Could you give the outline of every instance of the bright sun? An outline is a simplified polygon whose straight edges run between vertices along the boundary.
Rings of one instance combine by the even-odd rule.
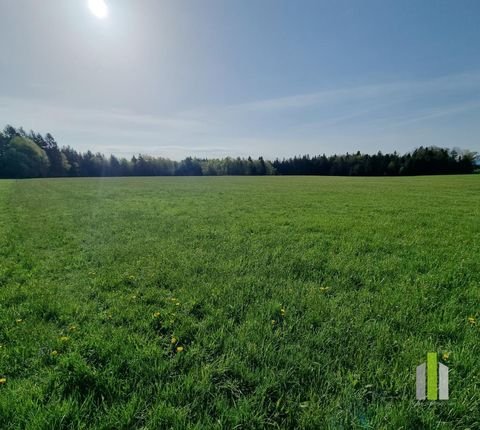
[[[108,13],[108,8],[104,0],[88,0],[88,6],[91,12],[98,18],[102,19],[107,17]]]

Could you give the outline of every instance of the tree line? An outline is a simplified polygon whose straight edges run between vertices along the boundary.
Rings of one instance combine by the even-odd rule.
[[[330,175],[359,176],[383,176],[437,174],[462,174],[471,173],[475,170],[477,158],[476,153],[468,151],[453,150],[431,146],[418,148],[411,152],[403,155],[378,153],[373,155],[359,153],[339,155],[303,156],[271,161],[265,160],[261,156],[257,159],[236,157],[238,158],[209,159],[188,157],[181,161],[176,161],[161,157],[155,157],[139,154],[128,159],[105,155],[89,151],[82,153],[68,146],[60,147],[53,136],[49,133],[42,135],[33,131],[27,133],[24,129],[7,125],[0,134],[0,178],[71,177],[104,176],[201,176],[230,175]]]
[[[477,154],[470,151],[453,150],[430,146],[428,147],[420,147],[409,153],[400,156],[397,152],[390,154],[379,153],[372,155],[360,153],[328,156],[323,155],[313,157],[305,156],[273,161],[273,165],[277,173],[283,175],[329,175],[352,176],[389,176],[412,175],[459,174],[473,173],[476,168]]]

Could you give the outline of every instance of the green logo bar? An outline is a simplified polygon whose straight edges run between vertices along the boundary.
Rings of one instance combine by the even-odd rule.
[[[427,355],[427,400],[437,400],[438,396],[437,391],[438,380],[437,373],[437,353],[429,352]]]

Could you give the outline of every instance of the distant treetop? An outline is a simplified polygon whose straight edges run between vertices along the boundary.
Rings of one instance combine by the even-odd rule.
[[[441,148],[433,146],[420,147],[405,155],[376,153],[372,155],[359,153],[338,155],[297,156],[272,162],[260,157],[255,160],[250,157],[242,158],[205,159],[188,157],[181,161],[175,161],[165,158],[140,154],[129,159],[89,152],[81,153],[68,146],[59,147],[53,136],[49,133],[44,136],[33,131],[26,133],[22,127],[16,129],[8,124],[0,134],[0,178],[68,177],[105,176],[204,176],[227,175],[329,175],[356,176],[385,176],[451,174],[464,174],[473,173],[479,160],[476,153],[466,150]]]

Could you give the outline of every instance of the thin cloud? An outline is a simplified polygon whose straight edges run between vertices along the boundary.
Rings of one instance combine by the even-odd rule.
[[[100,152],[130,155],[141,153],[176,158],[187,156],[257,156],[280,157],[303,153],[330,153],[343,148],[350,151],[393,147],[402,152],[418,142],[425,144],[439,144],[460,135],[468,140],[463,145],[478,151],[478,142],[471,137],[479,127],[472,123],[469,128],[470,134],[456,128],[455,121],[447,121],[449,117],[476,113],[480,108],[480,73],[447,76],[428,80],[403,81],[343,88],[221,106],[200,106],[194,109],[166,114],[140,113],[127,110],[78,108],[57,103],[6,97],[0,98],[0,116],[5,122],[42,132],[51,131],[61,144],[70,145],[81,150],[89,149]],[[421,124],[432,126],[421,128]]]
[[[229,106],[231,110],[256,111],[263,112],[279,110],[301,109],[317,105],[326,105],[358,100],[373,99],[394,96],[405,98],[425,95],[433,93],[443,94],[473,89],[480,90],[480,73],[466,73],[425,80],[391,82],[379,84],[356,86],[288,96],[255,101]]]

